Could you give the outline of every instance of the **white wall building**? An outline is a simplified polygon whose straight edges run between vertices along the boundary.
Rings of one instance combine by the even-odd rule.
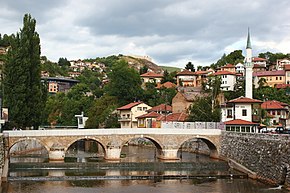
[[[236,83],[236,74],[232,72],[226,71],[219,71],[211,75],[216,76],[222,77],[221,78],[221,90],[228,91],[233,91],[234,89],[234,87]]]

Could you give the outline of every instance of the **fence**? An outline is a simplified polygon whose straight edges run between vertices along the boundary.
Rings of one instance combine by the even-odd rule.
[[[217,129],[224,130],[225,128],[225,126],[223,122],[161,122],[161,128],[176,129]]]

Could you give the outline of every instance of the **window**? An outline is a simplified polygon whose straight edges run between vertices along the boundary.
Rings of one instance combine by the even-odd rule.
[[[143,107],[143,111],[146,111],[147,109],[147,107]]]
[[[278,77],[276,77],[276,80],[278,80]]]
[[[280,80],[282,80],[282,77],[280,77]]]
[[[277,115],[280,115],[281,113],[281,111],[277,111]]]
[[[287,72],[287,77],[290,77],[290,72]]]
[[[244,109],[242,111],[242,116],[247,116],[247,111],[248,110]]]
[[[232,118],[232,109],[228,109],[227,112],[227,118]]]
[[[142,107],[137,107],[137,111],[142,111]]]
[[[272,113],[272,115],[276,115],[276,111],[273,110]]]

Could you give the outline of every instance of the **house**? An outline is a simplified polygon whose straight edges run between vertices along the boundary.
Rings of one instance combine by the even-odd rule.
[[[284,84],[285,82],[285,70],[277,70],[275,71],[265,71],[253,72],[254,83],[256,88],[258,87],[258,83],[261,78],[264,78],[266,81],[266,85],[270,86],[271,87],[275,87],[275,85],[280,84]]]
[[[202,92],[202,91],[201,87],[189,87],[191,88],[179,90],[172,100],[172,109],[173,113],[182,113],[180,112],[187,113],[188,111],[190,106],[194,100],[198,97],[201,97],[206,95]]]
[[[148,110],[148,112],[154,112],[158,113],[162,115],[167,115],[171,113],[172,113],[172,107],[169,105],[165,104],[161,104],[156,106],[155,106]]]
[[[267,67],[267,59],[258,57],[254,57],[253,56],[252,61],[255,67],[255,65],[261,66],[265,68]]]
[[[257,133],[258,131],[258,129],[259,123],[256,123],[240,119],[234,119],[236,120],[225,121],[224,123],[226,127],[226,131],[241,132],[248,132]]]
[[[163,77],[163,75],[162,74],[158,74],[154,72],[148,71],[150,72],[145,73],[141,75],[139,76],[141,76],[143,85],[147,83],[160,83]]]
[[[68,92],[69,89],[76,84],[79,83],[79,80],[77,80],[65,77],[41,77],[41,81],[46,81],[48,85],[48,92],[52,94],[54,94],[60,92]]]
[[[236,73],[228,71],[219,71],[217,72],[212,74],[211,76],[216,76],[221,77],[221,90],[228,91],[233,91],[234,89],[234,87],[236,83]]]
[[[196,84],[196,73],[186,69],[182,71],[178,73],[177,72],[176,78],[177,76],[177,84],[178,86],[187,87],[194,87],[198,86]]]
[[[158,117],[162,116],[162,115],[156,112],[152,111],[146,114],[144,114],[140,116],[136,117],[138,124],[138,128],[156,128],[158,124],[157,125],[157,121],[156,121]]]
[[[150,106],[142,102],[133,102],[121,107],[117,108],[118,114],[118,122],[120,122],[121,128],[137,128],[138,124],[136,116],[137,117],[143,115],[147,113],[147,110],[151,108]]]
[[[253,72],[266,71],[266,67],[262,65],[258,64],[254,64],[253,68]]]
[[[272,125],[276,125],[280,123],[284,126],[289,125],[289,105],[285,103],[273,100],[270,100],[266,101],[261,104],[261,108],[265,110],[269,116],[271,120],[270,122]]]
[[[219,68],[221,69],[218,71],[228,71],[234,73],[236,72],[236,67],[232,64],[228,64]]]
[[[185,122],[187,120],[188,116],[186,113],[181,112],[179,113],[172,113],[168,115],[163,115],[157,118],[157,121],[174,122]]]
[[[222,115],[222,122],[231,121],[231,120],[240,119],[251,122],[259,122],[260,120],[260,112],[262,101],[241,96],[241,97],[231,100],[222,105],[221,111]]]
[[[236,73],[241,74],[243,75],[245,70],[244,67],[245,66],[241,63],[239,63],[235,66],[236,70]]]
[[[214,70],[210,69],[209,70],[203,71],[197,71],[195,72],[196,80],[196,87],[201,87],[203,82],[207,82],[208,78],[207,80],[208,75],[212,74],[213,72],[214,74]]]
[[[283,58],[285,59],[277,59],[276,64],[276,69],[279,70],[284,70],[284,66],[287,65],[289,65],[290,64],[290,60],[287,58]]]
[[[288,64],[284,66],[285,74],[285,82],[286,84],[290,84],[290,64]]]

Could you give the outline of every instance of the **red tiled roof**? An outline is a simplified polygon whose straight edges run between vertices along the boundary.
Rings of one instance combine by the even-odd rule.
[[[285,76],[285,71],[283,70],[278,70],[276,71],[265,71],[253,72],[253,76],[261,77],[266,76]]]
[[[163,111],[168,111],[172,112],[172,107],[170,105],[160,104],[160,105],[153,107],[147,111],[149,112],[156,111],[154,112]]]
[[[263,103],[263,101],[257,99],[253,99],[241,96],[241,97],[228,101],[228,103]]]
[[[232,64],[227,64],[227,65],[220,67],[223,68],[234,68],[236,67]]]
[[[142,103],[143,102],[134,102],[129,104],[128,104],[124,106],[117,108],[117,110],[127,110],[133,108],[133,107],[138,105]]]
[[[225,125],[259,125],[259,123],[256,123],[240,119],[237,119],[233,120],[224,122]]]
[[[150,72],[145,73],[139,76],[144,77],[150,77],[157,78],[161,78],[164,76],[162,74],[158,74],[150,71]]]
[[[290,87],[290,84],[277,84],[276,83],[275,88],[280,89]]]
[[[219,71],[215,73],[211,74],[214,76],[223,75],[237,75],[233,72],[232,72],[224,70],[225,71]]]
[[[254,57],[252,59],[253,62],[258,61],[266,61],[268,60],[264,58]]]
[[[151,112],[150,112],[146,114],[144,114],[140,116],[136,117],[137,118],[156,118],[161,116],[162,115],[153,111]]]
[[[290,64],[285,64],[284,67],[285,71],[290,71]]]
[[[186,120],[188,116],[188,115],[182,112],[180,113],[173,113],[166,116],[163,115],[157,118],[158,121],[173,121],[182,122],[186,121]]]
[[[261,108],[264,109],[285,109],[285,106],[288,106],[288,104],[273,100],[269,101],[266,101],[261,104]]]
[[[175,88],[176,86],[177,85],[173,83],[168,81],[169,82],[166,82],[162,84],[158,83],[156,88],[158,89],[162,87],[169,88]]]
[[[215,72],[212,70],[208,70],[206,71],[196,71],[195,73],[196,75],[209,74]]]
[[[186,69],[182,71],[178,73],[177,72],[177,76],[184,75],[193,75],[196,73]]]

